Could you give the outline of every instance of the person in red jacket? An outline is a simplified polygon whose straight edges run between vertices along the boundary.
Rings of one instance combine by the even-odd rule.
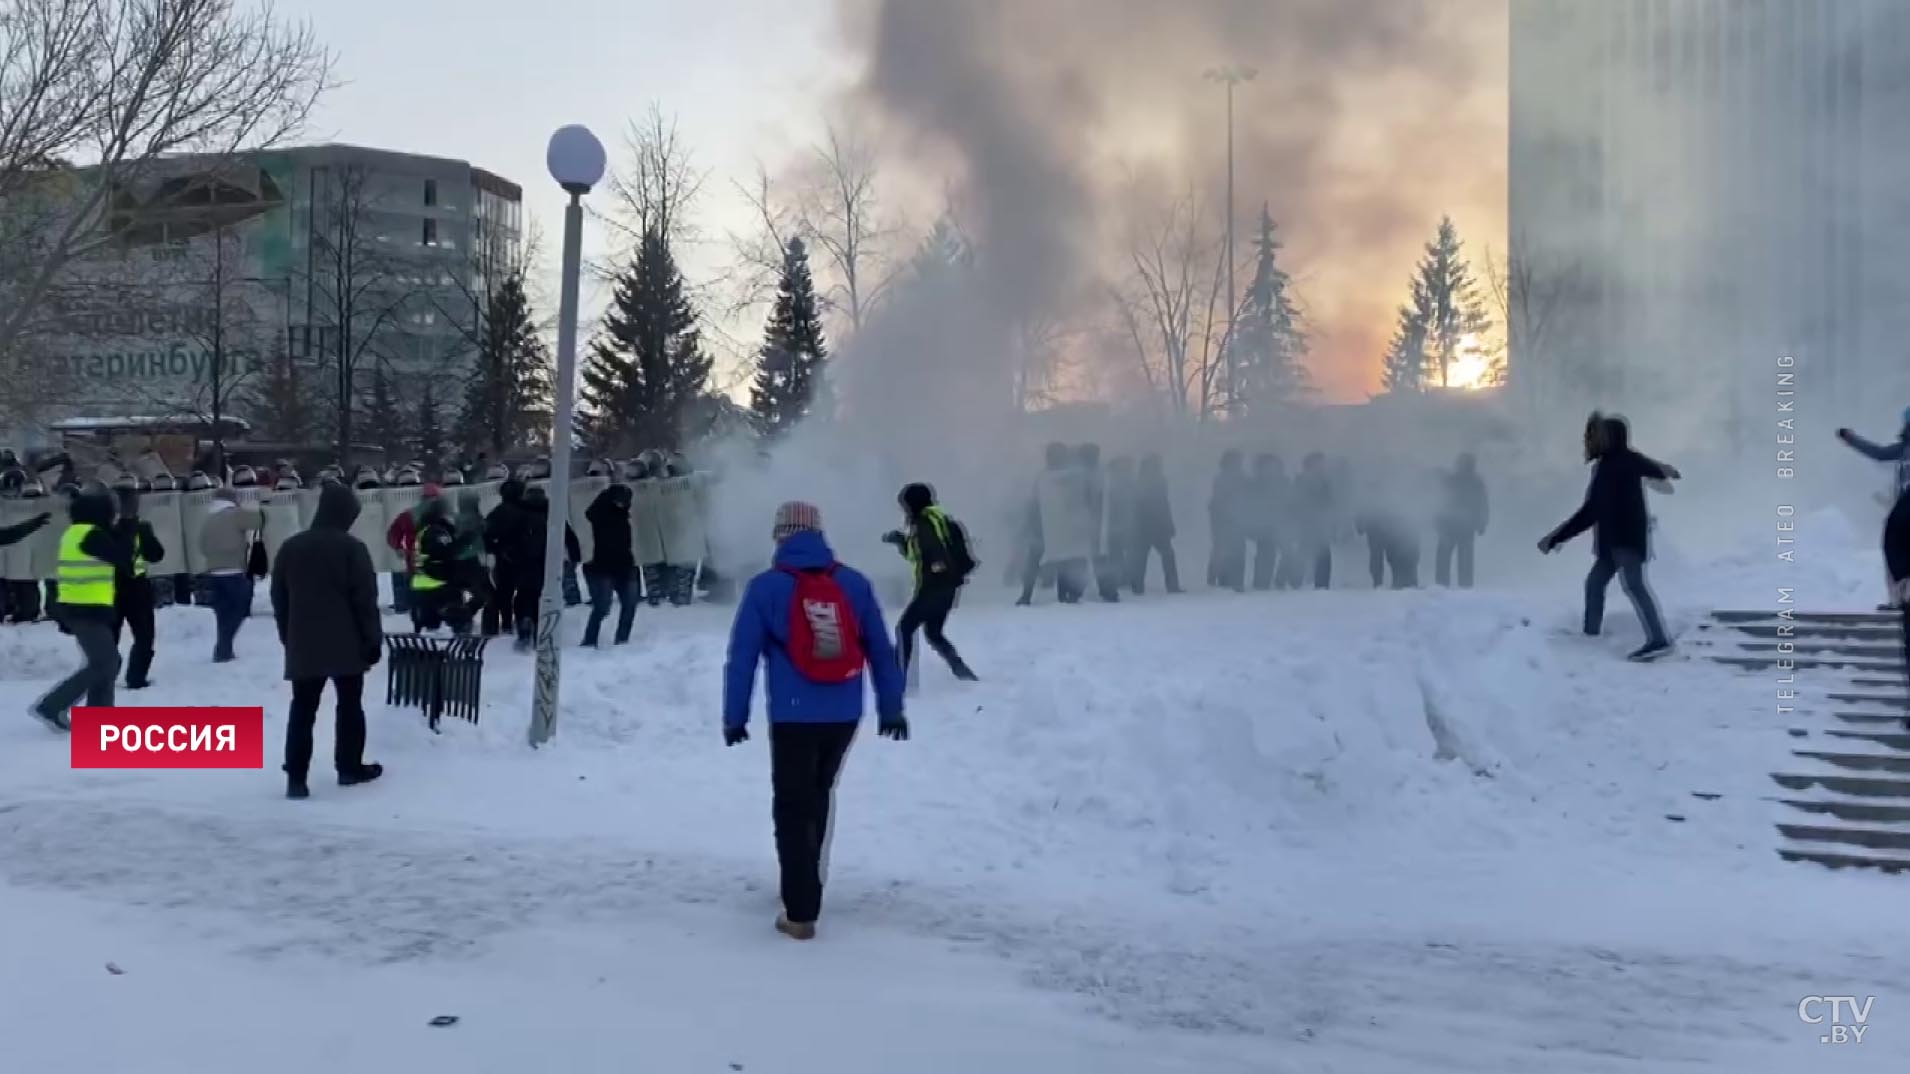
[[[420,515],[425,501],[440,499],[443,491],[440,485],[432,483],[422,486],[422,499],[419,504],[401,514],[392,521],[387,531],[387,543],[392,550],[403,555],[405,567],[403,575],[394,577],[394,602],[401,611],[409,610],[409,580],[416,572],[416,555]],[[404,593],[396,592],[401,586],[405,589]]]

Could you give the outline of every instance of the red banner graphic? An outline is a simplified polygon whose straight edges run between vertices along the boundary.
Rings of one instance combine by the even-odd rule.
[[[71,767],[75,769],[258,769],[264,767],[264,713],[262,708],[78,708],[72,710]]]

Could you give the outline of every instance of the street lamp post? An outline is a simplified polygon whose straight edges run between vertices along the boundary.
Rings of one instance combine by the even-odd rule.
[[[569,511],[570,465],[572,450],[576,340],[583,215],[581,199],[604,175],[607,158],[602,144],[586,127],[573,125],[558,129],[549,140],[546,167],[569,197],[564,213],[555,405],[552,431],[549,506],[539,623],[536,638],[537,659],[533,714],[528,737],[531,746],[538,747],[554,736],[559,696],[559,631],[563,614],[562,568]]]
[[[1232,65],[1221,68],[1209,69],[1205,74],[1206,79],[1224,84],[1226,91],[1227,157],[1226,173],[1226,228],[1225,253],[1228,329],[1225,337],[1227,344],[1224,356],[1227,404],[1230,413],[1236,402],[1238,387],[1237,361],[1233,344],[1233,326],[1237,312],[1235,282],[1234,112],[1234,90],[1236,85],[1257,77],[1257,69],[1239,65]]]

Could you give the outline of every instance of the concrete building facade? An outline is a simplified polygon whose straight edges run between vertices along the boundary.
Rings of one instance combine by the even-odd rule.
[[[516,185],[468,162],[343,145],[321,145],[229,157],[187,157],[164,161],[110,190],[99,226],[101,239],[53,297],[53,329],[37,339],[26,363],[60,388],[41,415],[43,427],[63,418],[208,412],[217,383],[221,411],[242,413],[270,377],[298,384],[316,409],[327,410],[336,396],[339,356],[354,367],[354,395],[362,396],[381,370],[400,399],[414,401],[426,383],[448,407],[471,368],[484,297],[500,276],[520,264],[522,192]],[[42,430],[16,430],[17,439],[31,444]]]
[[[1885,422],[1910,401],[1910,71],[1910,5],[1897,0],[1512,0],[1509,232],[1521,300],[1512,317],[1509,386],[1515,404],[1546,421],[1601,406],[1663,419],[1662,430],[1764,449],[1771,443],[1779,359],[1794,358],[1796,405],[1816,427]]]

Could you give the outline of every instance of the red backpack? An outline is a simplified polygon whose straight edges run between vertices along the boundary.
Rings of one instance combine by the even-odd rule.
[[[859,627],[847,595],[834,577],[837,563],[819,570],[782,569],[796,580],[791,608],[787,652],[797,671],[810,681],[826,684],[852,682],[860,676],[865,660],[859,637]]]

